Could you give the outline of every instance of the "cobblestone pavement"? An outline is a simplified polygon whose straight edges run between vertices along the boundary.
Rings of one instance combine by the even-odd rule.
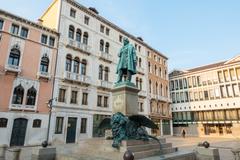
[[[219,151],[221,160],[234,160],[234,157],[231,151],[231,148],[240,148],[240,139],[234,138],[230,138],[212,137],[188,137],[184,138],[180,137],[166,137],[167,141],[168,142],[172,143],[174,147],[175,146],[178,147],[180,151],[188,151],[192,150],[196,147],[199,142],[207,141],[209,142],[211,147],[218,148],[219,148]]]

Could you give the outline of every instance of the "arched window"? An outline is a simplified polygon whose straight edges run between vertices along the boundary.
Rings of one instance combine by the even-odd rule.
[[[155,92],[158,96],[158,83],[156,81],[155,88]]]
[[[139,82],[138,77],[136,77],[136,86],[138,89],[138,84]]]
[[[159,71],[159,76],[162,77],[162,71],[160,66]]]
[[[20,53],[19,49],[15,48],[14,48],[12,49],[11,49],[9,57],[8,62],[9,65],[18,66],[19,66],[20,58]]]
[[[105,49],[105,53],[109,53],[109,48],[110,46],[108,42],[106,42]]]
[[[165,91],[166,89],[165,93],[165,96],[169,95],[168,94],[168,88],[167,85]]]
[[[148,63],[148,70],[150,74],[151,72],[151,65],[149,61]]]
[[[81,63],[81,73],[82,75],[86,75],[86,68],[87,62],[84,58]]]
[[[68,36],[69,38],[74,39],[74,34],[75,30],[74,26],[70,25],[69,27],[69,31]]]
[[[81,30],[79,29],[77,29],[76,36],[76,40],[77,42],[81,42]]]
[[[80,61],[78,57],[75,57],[74,61],[74,65],[73,68],[74,66],[73,71],[75,73],[79,73],[79,69]]]
[[[140,81],[140,90],[142,90],[142,80],[141,77],[139,83]]]
[[[156,76],[157,74],[157,66],[155,64],[155,72],[154,70]]]
[[[103,80],[103,66],[101,64],[99,67],[99,80]]]
[[[27,95],[27,101],[26,105],[35,105],[36,97],[37,93],[36,89],[32,86],[29,90],[28,88]]]
[[[107,81],[109,80],[109,68],[107,67],[105,67],[105,71],[104,80]]]
[[[83,44],[86,44],[87,46],[88,42],[88,33],[86,32],[84,32],[83,37]]]
[[[41,128],[41,120],[39,119],[34,119],[33,122],[33,126],[31,127],[36,128]]]
[[[104,50],[104,42],[101,38],[100,43],[100,51],[103,52]]]
[[[163,88],[162,83],[160,86],[160,95],[163,96],[163,90],[162,92]]]
[[[66,57],[66,65],[65,63],[66,66],[65,67],[66,71],[71,72],[72,61],[72,57],[69,53]]]
[[[49,58],[47,56],[43,56],[41,59],[40,70],[42,72],[46,72],[47,73],[48,72],[49,62]]]
[[[12,101],[13,104],[22,104],[24,95],[24,89],[21,85],[21,84],[17,86],[14,90]]]
[[[140,57],[138,61],[139,61],[139,67],[141,67],[141,64],[142,62]]]
[[[6,118],[0,118],[0,128],[6,128],[7,126],[8,119]]]
[[[149,92],[151,93],[152,84],[150,79],[149,84]]]

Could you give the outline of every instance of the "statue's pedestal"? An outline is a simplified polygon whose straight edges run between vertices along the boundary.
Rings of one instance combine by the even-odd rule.
[[[136,86],[132,83],[123,82],[114,86],[113,90],[112,88],[113,100],[113,109],[112,107],[113,114],[119,112],[123,113],[125,115],[131,115],[138,114],[138,95],[139,89],[135,87]]]

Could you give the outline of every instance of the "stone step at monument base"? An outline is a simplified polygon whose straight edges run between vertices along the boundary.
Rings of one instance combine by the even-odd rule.
[[[172,147],[172,144],[170,143],[166,143],[166,139],[164,138],[159,139],[159,140],[161,144],[161,148],[160,145],[156,140],[152,140],[154,139],[148,141],[134,140],[123,141],[120,150],[122,152],[126,152],[124,151],[129,150],[133,152],[134,154],[135,159],[137,159],[149,157],[153,156],[158,155],[158,156],[175,152],[177,151],[177,149],[176,147]]]
[[[161,152],[159,149],[154,149],[137,152],[134,152],[134,155],[135,159],[140,159],[149,157],[154,156],[158,155],[156,156],[160,157],[160,155],[163,155],[176,152],[177,150],[177,148],[163,148],[162,150],[161,148]]]
[[[167,154],[159,156],[154,156],[146,158],[140,159],[141,160],[194,160],[196,159],[195,156],[194,152],[190,151],[186,152],[188,151],[178,151],[176,152]]]

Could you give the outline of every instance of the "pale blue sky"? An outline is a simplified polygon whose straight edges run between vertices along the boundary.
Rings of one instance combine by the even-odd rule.
[[[240,54],[240,0],[232,0],[228,1],[224,0],[200,0],[196,1],[190,0],[77,0],[82,4],[88,7],[92,6],[96,8],[102,16],[136,36],[140,36],[150,45],[169,57],[169,61],[170,71],[174,68],[181,69],[185,69],[229,59],[239,54]],[[0,8],[14,13],[29,19],[36,21],[51,2],[53,0],[0,0],[1,2]]]

